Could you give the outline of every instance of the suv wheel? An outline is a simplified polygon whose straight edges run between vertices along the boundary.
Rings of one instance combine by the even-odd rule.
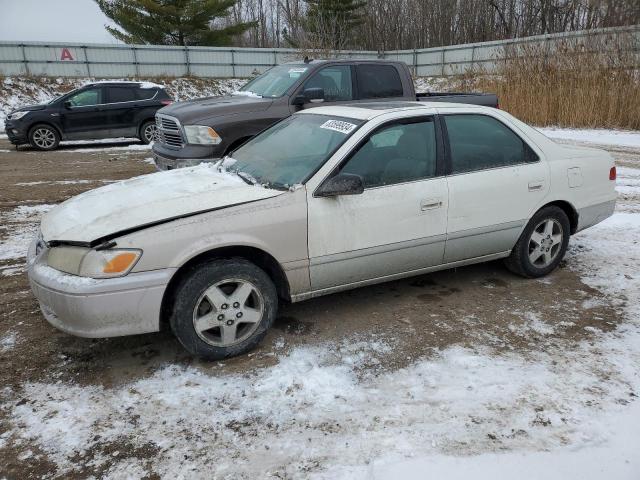
[[[570,234],[570,224],[566,213],[557,206],[548,206],[537,212],[528,223],[510,255],[505,261],[506,266],[514,273],[529,278],[534,278],[546,275],[555,269],[563,258],[567,250]]]
[[[151,121],[144,122],[140,128],[139,137],[144,144],[148,144],[155,140],[157,132],[156,125],[155,121]]]
[[[209,360],[217,360],[242,354],[254,348],[264,337],[275,319],[278,303],[276,288],[267,274],[261,269],[246,260],[235,258],[214,260],[197,266],[190,273],[178,286],[175,292],[175,299],[170,321],[171,329],[180,342],[190,353]]]
[[[55,128],[45,124],[37,124],[29,131],[29,141],[31,146],[39,150],[47,151],[56,149],[58,147],[60,140],[60,136]]]

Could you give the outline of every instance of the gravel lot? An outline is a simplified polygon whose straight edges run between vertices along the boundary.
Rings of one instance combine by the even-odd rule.
[[[376,466],[418,455],[477,455],[490,453],[551,451],[596,446],[604,438],[597,419],[632,402],[637,395],[638,349],[637,319],[630,318],[630,295],[598,286],[599,245],[611,235],[606,232],[575,236],[563,267],[542,280],[525,280],[509,274],[499,262],[462,268],[337,294],[282,308],[279,319],[261,347],[249,355],[210,365],[188,357],[169,333],[96,340],[74,338],[54,329],[43,320],[23,272],[24,252],[42,211],[70,197],[103,184],[154,171],[148,148],[134,143],[66,146],[55,152],[15,151],[5,138],[0,141],[0,400],[0,478],[85,478],[89,477],[206,478],[374,478]],[[623,168],[620,213],[640,215],[640,149],[607,146]],[[625,240],[616,255],[633,254]],[[625,265],[640,275],[633,256]],[[633,329],[635,351],[625,343]]]

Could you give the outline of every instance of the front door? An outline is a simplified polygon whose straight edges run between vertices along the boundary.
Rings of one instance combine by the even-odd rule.
[[[514,246],[525,224],[541,203],[549,190],[549,174],[546,164],[540,161],[537,153],[516,133],[496,118],[482,114],[446,114],[441,117],[445,123],[450,149],[450,173],[448,177],[449,207],[445,263],[508,252]]]
[[[314,196],[312,191],[308,191],[308,229],[311,284],[313,291],[416,270],[442,263],[447,219],[447,180],[440,175],[439,153],[441,149],[436,140],[434,119],[430,117],[405,119],[381,126],[366,138],[349,158],[335,171],[360,175],[364,181],[365,190],[363,194],[325,198]]]
[[[104,129],[107,121],[104,109],[104,89],[101,87],[91,87],[83,90],[71,96],[65,100],[65,104],[60,113],[64,132],[66,137],[71,139],[78,138],[89,138],[94,131]]]

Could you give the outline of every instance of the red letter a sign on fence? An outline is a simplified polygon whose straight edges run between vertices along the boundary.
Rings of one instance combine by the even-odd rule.
[[[62,61],[66,60],[70,60],[73,61],[74,59],[71,53],[68,48],[63,48],[61,54],[61,59]]]

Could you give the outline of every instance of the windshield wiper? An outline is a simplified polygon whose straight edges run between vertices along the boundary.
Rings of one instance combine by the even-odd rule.
[[[239,177],[246,183],[249,185],[255,185],[256,181],[250,176],[242,172],[236,170],[236,171],[233,172]]]

